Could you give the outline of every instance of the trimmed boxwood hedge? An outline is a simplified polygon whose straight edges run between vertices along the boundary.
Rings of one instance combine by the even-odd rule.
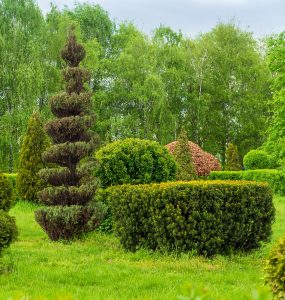
[[[107,199],[111,209],[115,232],[118,236],[124,248],[128,250],[134,251],[141,247],[156,250],[181,252],[194,250],[199,254],[209,256],[217,254],[228,254],[238,250],[247,251],[259,247],[261,241],[268,241],[271,234],[271,226],[274,220],[275,211],[272,200],[272,192],[266,183],[239,181],[191,181],[189,182],[174,182],[145,185],[125,185],[110,187],[100,192],[99,198]]]
[[[235,171],[212,171],[208,177],[209,180],[245,180],[263,182],[267,182],[273,191],[274,193],[278,193],[285,196],[285,172],[275,169],[259,169],[257,170]]]

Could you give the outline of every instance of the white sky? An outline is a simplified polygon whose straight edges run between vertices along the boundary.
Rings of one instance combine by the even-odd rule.
[[[132,21],[144,32],[149,33],[161,24],[168,26],[175,30],[181,30],[185,35],[193,37],[202,32],[207,32],[219,22],[227,22],[234,19],[236,23],[243,29],[253,32],[256,37],[261,37],[273,33],[278,33],[285,30],[285,0],[96,0],[88,0],[90,1],[77,0],[77,2],[86,2],[98,4],[109,13],[111,19],[117,22],[124,21]],[[49,10],[51,1],[61,9],[66,5],[71,8],[74,2],[73,0],[36,0],[45,13]]]

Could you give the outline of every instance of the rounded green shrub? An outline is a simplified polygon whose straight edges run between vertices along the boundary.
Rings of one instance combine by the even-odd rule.
[[[251,170],[260,169],[271,169],[272,167],[272,159],[270,155],[264,151],[262,150],[251,150],[244,156],[243,160],[243,164],[246,170],[247,169]]]
[[[18,233],[15,221],[15,218],[8,215],[4,210],[0,210],[0,254],[2,250],[10,245],[16,238]]]
[[[176,164],[173,158],[165,147],[154,141],[130,138],[129,139],[121,140],[108,144],[100,149],[95,155],[98,161],[98,167],[96,173],[100,180],[103,187],[128,183],[133,184],[138,184],[156,182],[164,182],[174,180],[176,175]]]
[[[285,276],[284,278],[285,270],[285,238],[283,238],[274,246],[270,254],[266,263],[266,269],[265,267],[266,275],[266,282],[271,288],[273,293],[276,297],[278,299],[284,299],[285,297]]]
[[[0,210],[8,211],[12,205],[13,203],[13,187],[11,182],[10,181],[4,174],[0,173]]]

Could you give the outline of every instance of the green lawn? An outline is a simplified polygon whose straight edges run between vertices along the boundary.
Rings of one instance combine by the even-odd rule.
[[[217,257],[211,260],[184,254],[180,258],[173,255],[163,255],[142,250],[136,253],[127,253],[121,248],[117,239],[112,236],[106,236],[95,233],[82,240],[67,244],[55,242],[50,242],[39,226],[34,220],[33,213],[34,207],[29,204],[20,202],[11,210],[11,214],[15,216],[20,233],[19,240],[6,251],[0,261],[0,268],[4,273],[0,277],[0,299],[6,299],[18,295],[29,295],[36,298],[41,296],[47,299],[60,299],[64,295],[69,299],[91,300],[98,299],[175,299],[183,293],[183,286],[190,284],[198,288],[206,287],[211,293],[213,299],[252,299],[249,296],[254,288],[260,289],[263,285],[263,266],[264,260],[273,243],[285,232],[285,198],[274,197],[277,213],[276,222],[273,228],[273,242],[248,255],[236,255],[229,257]]]

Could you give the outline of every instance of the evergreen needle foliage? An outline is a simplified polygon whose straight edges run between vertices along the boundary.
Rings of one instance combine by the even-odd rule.
[[[13,203],[13,188],[11,183],[4,174],[0,173],[0,254],[3,249],[9,246],[11,242],[12,242],[16,239],[18,231],[17,230],[15,219],[16,218],[12,217],[7,213]],[[0,267],[0,275],[1,273],[1,265]]]
[[[184,130],[182,130],[179,135],[177,144],[175,148],[174,154],[174,158],[178,165],[177,175],[177,179],[180,180],[192,180],[196,178],[196,173],[193,164],[191,148],[189,147],[188,142],[187,132]]]
[[[21,199],[29,201],[38,202],[38,198],[37,193],[46,185],[43,181],[38,175],[38,171],[43,168],[45,164],[42,159],[42,155],[43,151],[47,148],[48,144],[48,140],[46,135],[43,129],[43,125],[40,118],[40,114],[38,112],[34,112],[30,118],[28,125],[28,129],[23,141],[23,144],[20,151],[20,167],[17,179],[17,186],[18,194]]]
[[[72,28],[67,42],[61,52],[62,59],[67,63],[68,67],[63,71],[63,75],[66,82],[66,91],[53,97],[50,102],[51,110],[56,117],[45,125],[45,129],[50,137],[53,143],[43,154],[45,162],[59,165],[59,168],[42,169],[40,174],[51,186],[44,189],[39,193],[40,200],[49,207],[37,210],[35,216],[37,221],[47,233],[52,240],[64,239],[67,240],[72,238],[92,229],[98,225],[100,220],[100,213],[97,207],[92,207],[89,205],[95,192],[95,188],[89,175],[91,171],[81,165],[82,159],[91,155],[95,147],[95,141],[93,133],[89,130],[93,122],[93,118],[89,111],[91,104],[91,94],[86,91],[84,85],[89,76],[88,71],[78,66],[85,56],[85,50],[83,46],[77,42]]]
[[[226,151],[226,156],[225,167],[224,169],[228,171],[238,171],[242,169],[242,168],[239,157],[238,150],[237,146],[231,143],[229,143],[227,148]]]

